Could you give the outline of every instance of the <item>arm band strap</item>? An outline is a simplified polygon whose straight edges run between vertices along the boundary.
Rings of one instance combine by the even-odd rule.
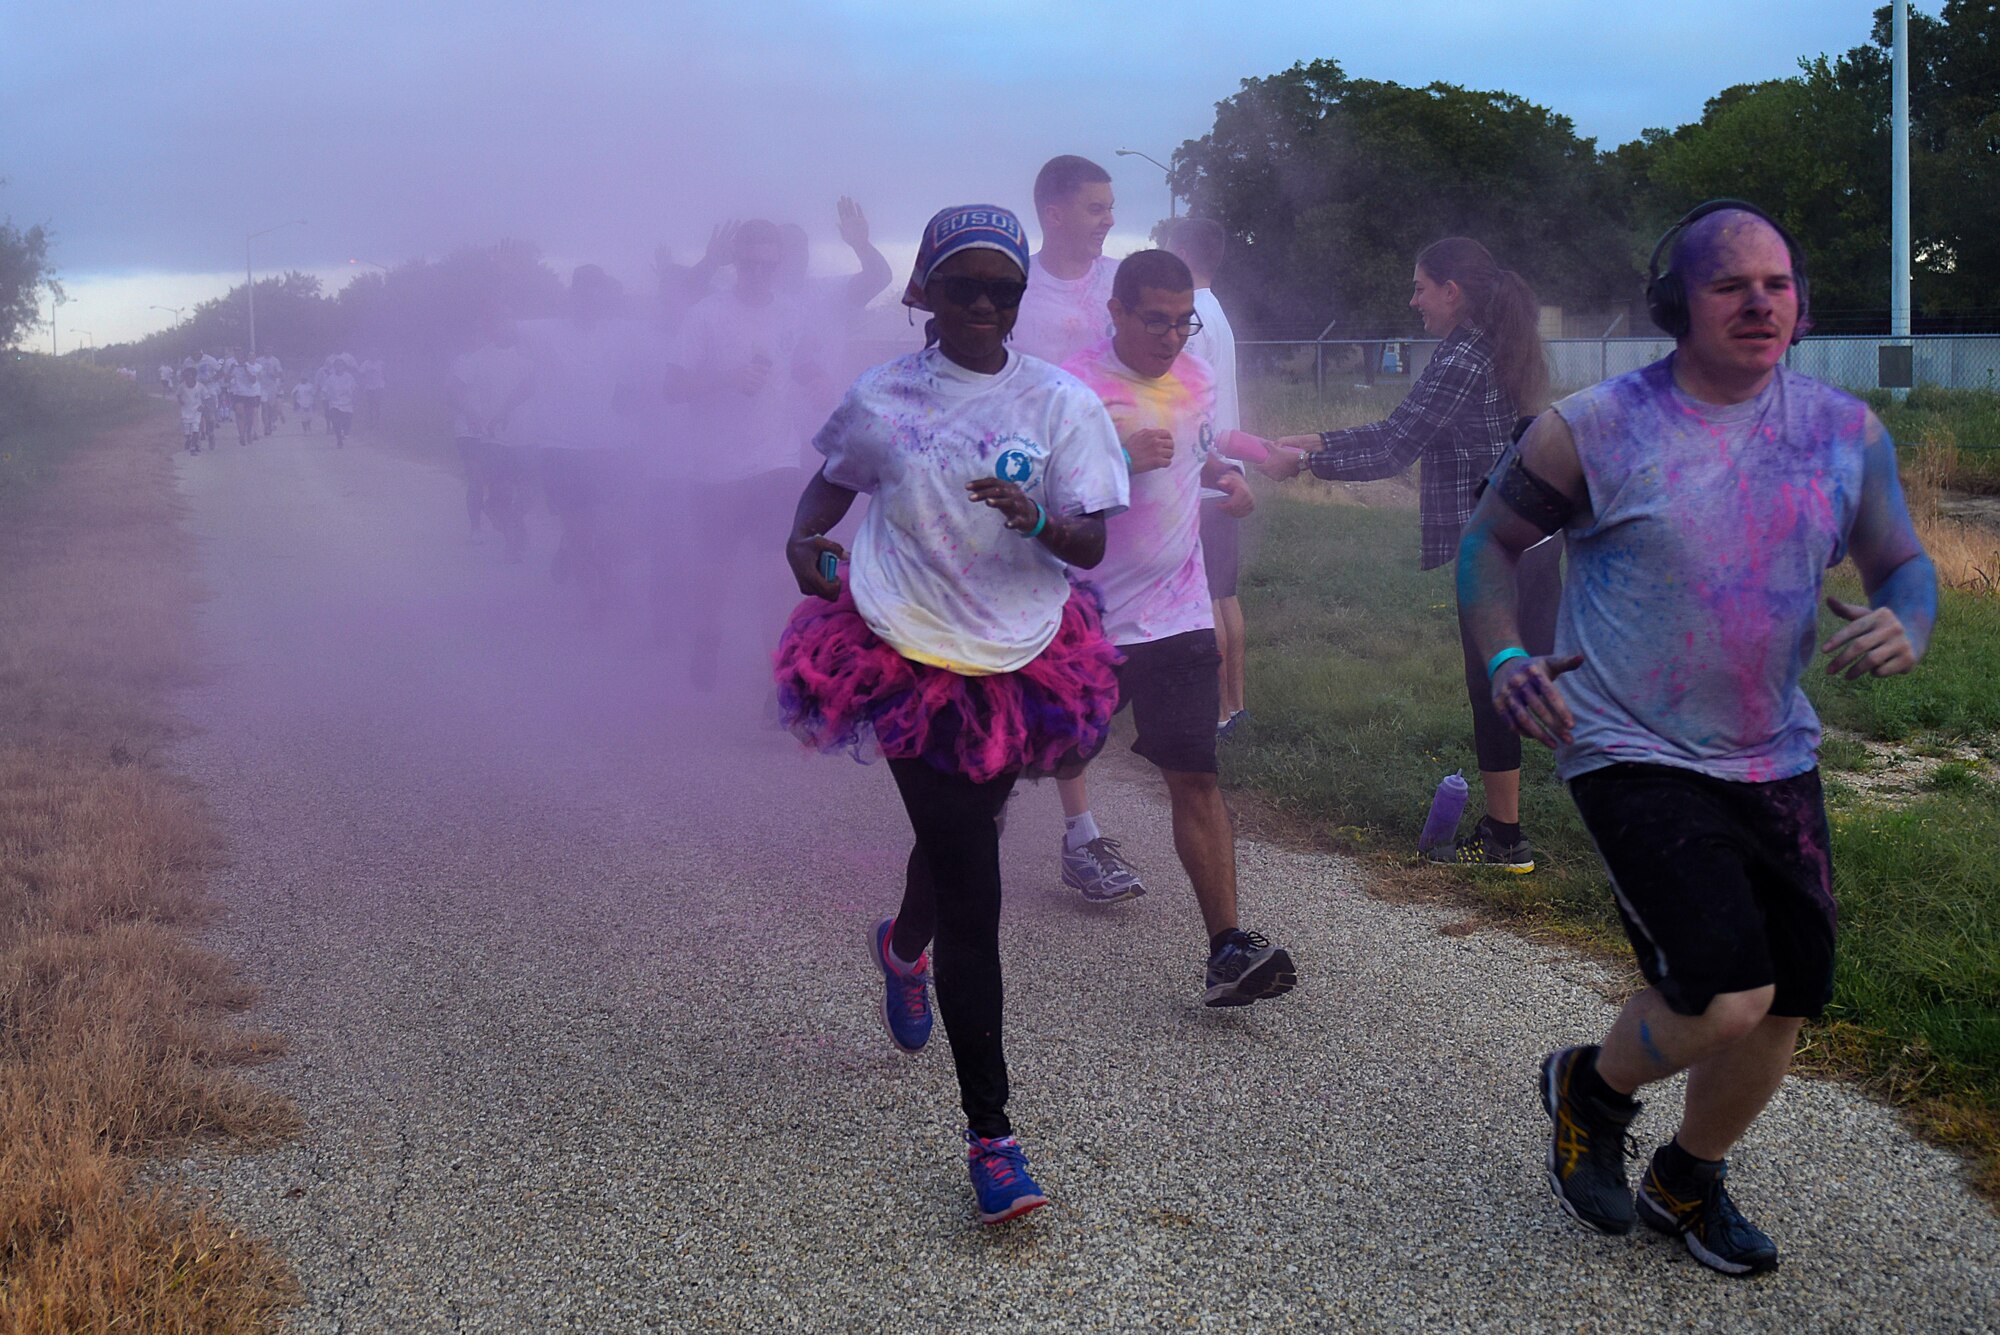
[[[1507,662],[1517,658],[1524,659],[1531,657],[1524,648],[1517,647],[1510,647],[1500,651],[1494,655],[1487,665],[1487,674],[1490,680],[1499,667]]]
[[[1565,527],[1576,512],[1576,504],[1556,488],[1532,472],[1517,453],[1498,477],[1496,488],[1498,495],[1514,512],[1546,536],[1551,535]]]
[[[1038,537],[1047,526],[1048,516],[1046,511],[1039,502],[1035,502],[1038,513],[1038,519],[1035,527],[1023,535],[1030,539]]]

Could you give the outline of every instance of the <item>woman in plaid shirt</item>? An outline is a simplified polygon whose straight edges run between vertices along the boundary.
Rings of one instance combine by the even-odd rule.
[[[1514,438],[1516,421],[1547,406],[1548,373],[1538,329],[1539,306],[1535,294],[1516,272],[1500,268],[1484,245],[1467,237],[1437,240],[1417,256],[1410,305],[1421,315],[1425,331],[1442,340],[1404,401],[1384,420],[1355,428],[1283,438],[1264,471],[1287,478],[1307,468],[1325,480],[1362,481],[1394,477],[1421,459],[1422,570],[1451,562],[1482,485]],[[1467,634],[1461,609],[1461,641],[1486,813],[1473,832],[1451,847],[1425,850],[1432,860],[1532,872],[1534,853],[1519,824],[1520,737],[1493,710],[1485,665]],[[1560,583],[1560,543],[1546,542],[1522,557],[1518,575],[1519,617],[1530,653],[1552,652]]]

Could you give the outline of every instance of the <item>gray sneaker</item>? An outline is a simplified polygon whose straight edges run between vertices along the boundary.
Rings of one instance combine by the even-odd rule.
[[[1064,884],[1081,892],[1086,903],[1109,904],[1143,895],[1147,892],[1136,870],[1120,855],[1118,842],[1101,836],[1072,851],[1064,841],[1061,854],[1061,875]]]

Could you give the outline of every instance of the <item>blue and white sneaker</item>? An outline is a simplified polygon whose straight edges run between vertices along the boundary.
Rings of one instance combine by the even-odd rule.
[[[1144,895],[1146,890],[1135,868],[1123,858],[1117,841],[1100,836],[1073,850],[1064,840],[1061,853],[1061,877],[1065,885],[1080,891],[1085,902],[1101,905],[1114,903]]]
[[[1046,1197],[1027,1171],[1025,1153],[1015,1137],[983,1138],[968,1130],[964,1133],[968,1146],[968,1169],[977,1196],[979,1217],[983,1224],[997,1224],[1016,1218],[1047,1203]]]
[[[933,1029],[933,1019],[928,996],[930,969],[927,954],[919,960],[914,971],[907,972],[893,958],[890,941],[895,919],[889,918],[877,923],[870,934],[871,956],[883,975],[884,991],[880,1012],[883,1027],[895,1045],[906,1054],[917,1054],[926,1045]]]

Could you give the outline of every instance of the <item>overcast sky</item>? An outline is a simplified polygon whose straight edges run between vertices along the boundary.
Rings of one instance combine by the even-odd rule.
[[[1154,0],[1018,0],[1007,6],[944,0],[798,0],[421,3],[254,4],[4,0],[0,15],[0,214],[56,230],[56,257],[74,299],[62,320],[106,343],[172,322],[148,304],[187,305],[242,279],[246,234],[296,217],[307,220],[254,243],[259,272],[296,266],[339,279],[351,257],[388,265],[510,235],[531,238],[561,262],[595,259],[635,283],[658,242],[691,258],[716,217],[757,213],[797,220],[831,243],[837,195],[859,198],[893,258],[937,206],[978,199],[1023,208],[1037,166],[1056,152],[1082,152],[1114,171],[1123,231],[1141,235],[1167,206],[1159,171],[1112,151],[1127,146],[1160,157],[1211,127],[1214,104],[1251,77],[1321,56],[1339,60],[1350,76],[1512,91],[1569,116],[1603,147],[1696,118],[1705,99],[1727,85],[1790,75],[1800,58],[1865,42],[1875,0],[1680,0],[1670,5],[1605,5],[1602,0],[1403,0],[1395,5],[1276,0],[1250,5]]]

